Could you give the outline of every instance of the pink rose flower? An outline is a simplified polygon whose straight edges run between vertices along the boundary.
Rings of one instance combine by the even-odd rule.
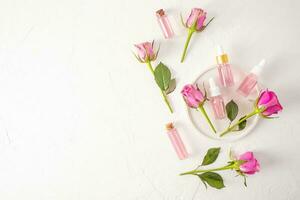
[[[262,113],[262,115],[267,116],[269,116],[273,114],[276,114],[283,109],[276,95],[273,91],[271,91],[265,90],[267,91],[263,91],[260,95],[257,102],[257,107],[260,108],[264,108],[264,110]]]
[[[186,22],[186,26],[189,28],[193,27],[195,23],[195,26],[196,24],[195,29],[198,31],[200,31],[204,25],[204,22],[206,18],[206,12],[203,10],[199,8],[193,8]]]
[[[257,99],[256,104],[254,107],[254,110],[236,123],[232,125],[231,125],[220,134],[221,137],[233,131],[242,123],[248,119],[249,118],[257,114],[258,114],[262,117],[267,118],[272,118],[268,116],[270,116],[274,114],[277,114],[278,112],[283,110],[283,108],[280,103],[276,95],[273,91],[266,90],[262,92]]]
[[[259,172],[260,168],[260,164],[259,163],[256,159],[253,154],[253,152],[247,152],[239,156],[239,160],[245,161],[245,163],[241,164],[239,168],[240,168],[240,171],[246,174],[253,174],[257,172]]]
[[[140,61],[144,62],[148,62],[152,61],[156,59],[156,54],[153,47],[153,41],[152,43],[148,42],[143,42],[145,43],[137,44],[135,46],[137,49],[138,59],[139,57]]]
[[[198,108],[199,106],[205,99],[203,94],[198,88],[191,84],[187,84],[189,85],[185,85],[181,92],[188,106],[194,108]]]
[[[183,18],[181,16],[181,20],[183,24],[188,30],[188,35],[184,46],[183,53],[181,58],[181,62],[183,62],[185,58],[190,41],[192,37],[193,33],[198,32],[202,32],[209,24],[213,19],[213,17],[205,26],[204,23],[206,19],[206,12],[203,10],[199,8],[193,8],[187,20],[186,19],[186,23],[183,22]]]
[[[244,184],[247,188],[246,178],[248,177],[245,175],[252,175],[259,171],[260,169],[260,165],[258,161],[256,159],[253,154],[253,152],[247,152],[241,155],[237,158],[236,158],[231,154],[230,154],[232,158],[231,159],[225,166],[215,168],[215,167],[208,169],[206,168],[202,169],[199,167],[203,166],[207,165],[208,160],[208,164],[212,164],[217,158],[220,151],[220,148],[212,148],[207,151],[207,153],[204,158],[201,165],[197,168],[194,170],[179,174],[182,175],[195,175],[200,178],[205,185],[206,186],[207,186],[206,182],[210,186],[219,189],[226,187],[224,186],[222,176],[218,174],[215,174],[215,176],[220,176],[220,178],[214,180],[214,183],[210,182],[207,181],[206,176],[209,176],[205,173],[212,172],[214,172],[226,170],[233,170],[244,179]],[[211,160],[212,159],[207,159],[212,151],[212,150],[217,152],[217,154],[213,157],[211,157],[216,159]]]

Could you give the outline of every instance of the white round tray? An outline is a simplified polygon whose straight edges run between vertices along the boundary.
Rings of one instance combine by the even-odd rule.
[[[241,96],[236,90],[241,82],[247,74],[238,68],[232,66],[232,71],[234,78],[235,85],[231,87],[227,88],[221,87],[218,76],[218,71],[216,65],[210,67],[199,75],[193,83],[197,85],[204,93],[203,82],[209,96],[209,88],[208,79],[212,77],[214,78],[216,82],[220,87],[224,100],[225,106],[230,100],[234,100],[237,104],[239,108],[239,112],[234,122],[252,111],[253,111],[254,105],[255,100],[259,94],[259,90],[258,86],[254,89],[248,97]],[[187,107],[188,116],[197,130],[202,134],[212,139],[218,140],[229,141],[234,141],[240,139],[248,134],[256,125],[260,116],[257,115],[247,120],[247,124],[246,128],[241,131],[233,132],[226,135],[222,137],[219,136],[221,132],[227,128],[230,122],[228,118],[220,120],[215,119],[213,111],[209,101],[207,101],[204,106],[207,113],[215,127],[217,131],[217,135],[211,130],[202,113],[194,109]]]

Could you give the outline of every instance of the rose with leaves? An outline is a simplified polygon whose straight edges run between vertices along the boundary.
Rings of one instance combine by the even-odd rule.
[[[189,107],[197,110],[201,112],[204,116],[206,120],[210,126],[214,133],[216,133],[216,130],[206,112],[204,108],[204,103],[205,103],[207,99],[206,95],[206,91],[204,96],[200,89],[196,86],[191,84],[186,84],[188,85],[185,85],[181,92],[186,103]]]
[[[221,137],[231,132],[243,130],[246,126],[247,120],[253,116],[257,115],[257,114],[263,118],[268,119],[272,119],[272,116],[283,110],[283,108],[280,103],[277,96],[275,92],[267,90],[261,92],[259,96],[256,100],[254,106],[254,110],[250,113],[244,116],[238,120],[235,124],[231,125],[225,130],[221,133]],[[228,117],[231,122],[235,119],[238,113],[238,108],[237,104],[233,101],[231,101],[226,105],[227,115]]]
[[[221,189],[225,187],[223,179],[221,175],[215,172],[218,171],[231,170],[235,170],[238,174],[244,178],[244,185],[247,186],[246,180],[246,176],[254,174],[260,170],[260,164],[254,156],[253,152],[246,152],[242,154],[236,158],[230,153],[231,160],[228,163],[228,164],[222,167],[210,169],[198,169],[201,167],[209,165],[215,162],[218,157],[221,148],[210,148],[207,152],[203,160],[201,165],[199,165],[195,170],[189,171],[179,175],[194,175],[200,178],[200,180],[204,183],[205,187],[210,186],[217,189]]]
[[[188,46],[192,37],[193,33],[198,32],[202,32],[214,18],[212,18],[205,26],[204,24],[206,17],[206,12],[200,8],[193,8],[185,24],[183,21],[183,19],[181,15],[181,20],[184,27],[188,29],[188,36],[185,44],[183,53],[181,58],[181,62],[183,62],[185,58]]]
[[[155,51],[154,48],[154,42],[150,43],[151,42],[145,42],[140,44],[136,44],[135,46],[137,50],[137,54],[138,55],[134,54],[138,61],[142,63],[146,63],[155,80],[157,84],[160,89],[162,96],[170,112],[173,113],[173,110],[171,106],[167,97],[167,95],[174,91],[175,87],[176,87],[176,83],[175,79],[171,79],[171,73],[167,66],[160,62],[156,68],[154,69],[152,66],[151,62],[156,60],[159,50]]]

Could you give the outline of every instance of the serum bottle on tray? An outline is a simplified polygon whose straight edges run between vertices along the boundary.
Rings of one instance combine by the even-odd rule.
[[[223,87],[230,87],[234,85],[234,80],[231,68],[231,66],[229,63],[228,55],[225,53],[224,52],[222,47],[220,46],[218,46],[218,54],[216,58],[218,66],[218,70],[219,78],[220,82]]]
[[[245,78],[240,85],[237,90],[239,94],[240,94],[245,97],[247,97],[256,85],[257,83],[258,75],[260,75],[262,71],[265,64],[265,60],[263,59],[258,65],[254,66],[250,72]]]
[[[209,84],[210,88],[209,89],[210,93],[210,97],[209,101],[211,102],[211,105],[213,109],[214,113],[216,119],[222,119],[226,117],[226,111],[225,109],[223,97],[221,96],[221,92],[219,87],[216,84],[213,78],[210,78],[209,80]]]

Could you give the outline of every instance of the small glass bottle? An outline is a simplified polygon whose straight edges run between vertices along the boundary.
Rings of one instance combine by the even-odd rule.
[[[160,26],[162,31],[165,38],[168,39],[174,36],[174,32],[172,28],[171,24],[168,18],[163,9],[159,9],[161,10],[156,11],[156,15],[158,20],[158,22]]]
[[[240,94],[245,97],[247,97],[256,85],[257,83],[258,76],[261,72],[265,64],[265,60],[263,59],[258,65],[254,66],[250,72],[241,83],[237,90],[239,94]]]
[[[166,127],[167,133],[172,144],[179,158],[180,159],[182,160],[187,158],[188,156],[188,154],[180,136],[178,133],[177,129],[174,127],[173,123],[169,123],[165,125],[167,126]]]
[[[213,109],[214,113],[216,119],[222,119],[226,117],[226,111],[225,109],[223,97],[221,95],[220,89],[216,84],[213,78],[211,78],[209,79],[209,83],[210,89],[209,87],[210,95],[210,99],[211,105]]]
[[[228,62],[228,57],[226,53],[224,53],[223,48],[220,46],[218,46],[218,54],[216,58],[218,66],[219,79],[222,86],[226,87],[230,87],[234,85],[234,80],[233,75],[232,73],[230,64]]]

